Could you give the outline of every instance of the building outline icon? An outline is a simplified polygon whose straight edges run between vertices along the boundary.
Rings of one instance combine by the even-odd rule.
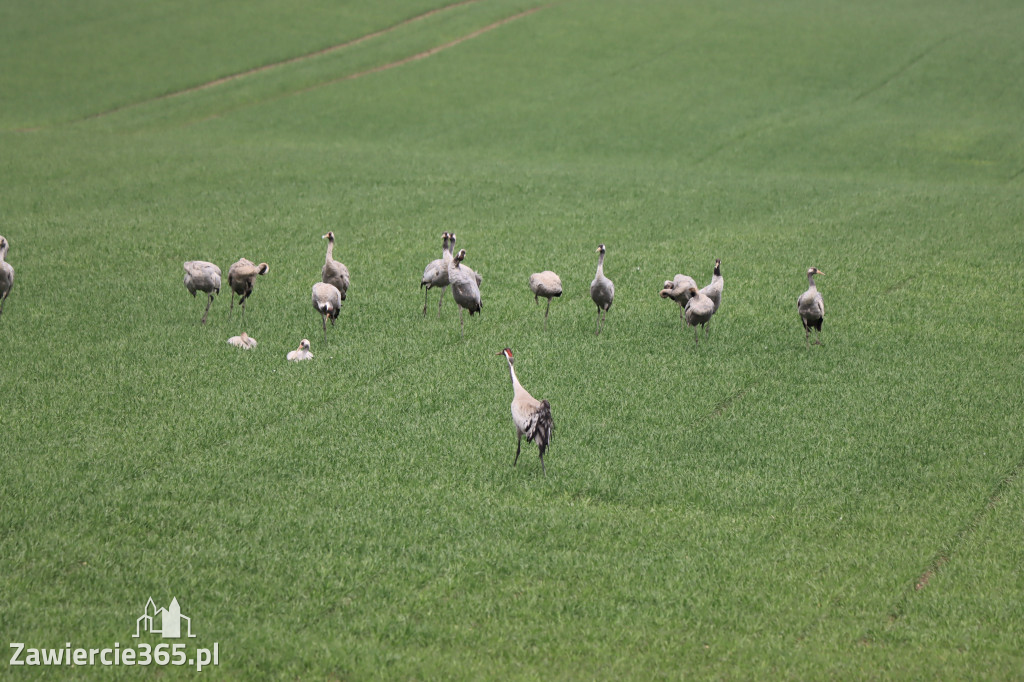
[[[191,619],[181,614],[180,606],[174,597],[168,608],[158,608],[151,596],[147,602],[142,616],[137,619],[137,627],[134,637],[139,638],[142,633],[160,634],[163,638],[182,638],[182,622],[184,621],[185,636],[189,638],[197,637],[191,632]]]

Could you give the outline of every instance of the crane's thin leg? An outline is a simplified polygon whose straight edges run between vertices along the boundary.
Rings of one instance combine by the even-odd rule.
[[[535,304],[539,305],[539,300],[538,298],[539,294],[535,294]],[[550,304],[550,299],[548,299],[548,300]]]
[[[241,311],[241,315],[243,322],[246,308],[245,304],[247,299],[247,295],[243,295],[240,300]]]
[[[804,322],[805,334],[805,348],[809,349],[809,334],[810,330],[809,327],[806,322]]]
[[[685,330],[685,322],[684,311],[685,309],[683,305],[680,305],[680,310],[681,328],[684,332]]]
[[[516,466],[517,461],[520,453],[521,445],[522,434],[518,434],[517,448],[516,453],[513,465]]]
[[[699,331],[696,326],[694,326],[695,332],[695,346],[699,347]]]
[[[327,339],[326,318],[327,317],[322,315],[322,323],[324,335],[324,340],[326,344]]]
[[[429,289],[425,289],[425,294],[423,310],[423,315],[425,316],[427,309],[427,308]]]
[[[547,322],[551,299],[549,298],[547,302],[547,304],[545,312],[545,331],[547,328]]]
[[[595,327],[595,334],[598,335],[600,331],[600,324],[601,310],[599,306],[597,309],[597,315]]]
[[[229,319],[231,319],[233,313],[234,297],[234,292],[232,292],[231,297],[231,304],[229,310]]]
[[[438,319],[441,320],[441,309],[444,297],[447,287],[442,287],[442,291],[439,298],[438,309]]]
[[[213,300],[213,295],[209,293],[208,298],[208,304],[205,311],[201,321],[201,325],[206,323],[207,315]],[[2,302],[0,302],[0,310],[2,310]]]
[[[540,455],[540,459],[542,466],[542,471],[544,475],[545,477],[546,475],[546,469],[544,464],[543,455]]]
[[[460,318],[460,322],[461,328],[460,335],[464,340],[464,321],[462,308],[460,305],[459,310]]]

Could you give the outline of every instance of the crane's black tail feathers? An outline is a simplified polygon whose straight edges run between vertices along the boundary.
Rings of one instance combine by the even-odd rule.
[[[542,458],[551,441],[554,425],[549,402],[546,400],[542,400],[537,417],[534,421],[533,427],[527,435],[528,442],[536,442],[539,448],[539,453]]]

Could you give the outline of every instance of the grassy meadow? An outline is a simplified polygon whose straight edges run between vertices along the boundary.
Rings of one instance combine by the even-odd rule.
[[[34,648],[136,646],[135,623],[149,597],[163,607],[177,597],[197,636],[188,646],[219,645],[220,661],[201,675],[230,679],[1020,679],[1024,674],[1024,296],[1024,6],[1008,0],[643,2],[479,0],[86,2],[0,0],[0,226],[17,276],[0,321],[0,634]],[[419,279],[446,231],[456,231],[468,265],[482,273],[483,315],[467,317],[464,340],[450,292],[438,318],[434,291],[425,317]],[[526,389],[551,403],[556,429],[544,477],[532,444],[512,468],[515,440],[505,346]],[[715,257],[723,259],[724,302],[699,348],[659,287],[678,272],[709,283]],[[309,295],[322,267],[328,229],[339,237],[334,256],[351,270],[349,297],[326,343]],[[806,347],[795,304],[813,264],[827,308],[821,346]],[[183,260],[215,261],[226,283],[202,327],[203,301],[183,289]],[[131,678],[138,667],[12,667],[8,648],[0,678]],[[269,264],[246,309],[229,317],[228,266],[240,257]],[[599,337],[589,290],[601,242],[617,296]],[[552,303],[548,331],[526,285],[532,271],[558,271],[566,293]],[[313,362],[285,362],[302,337],[311,339]],[[247,353],[224,342],[245,330],[260,343]],[[195,675],[170,666],[149,674]]]

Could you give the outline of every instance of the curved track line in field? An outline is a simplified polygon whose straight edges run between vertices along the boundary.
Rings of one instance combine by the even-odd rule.
[[[399,60],[374,67],[355,73],[346,75],[260,101],[243,105],[185,124],[185,126],[217,119],[229,113],[257,104],[263,104],[280,100],[295,95],[307,93],[320,88],[390,70],[411,63],[425,59],[519,19],[539,11],[550,5],[535,7],[497,21],[451,41]]]
[[[408,25],[419,22],[437,14],[470,4],[478,3],[482,0],[460,0],[451,4],[428,11],[379,30],[348,41],[309,53],[264,65],[219,78],[194,86],[155,97],[127,104],[87,116],[83,120],[88,120],[107,116],[130,108],[177,97],[201,91],[266,71],[316,58],[354,46],[381,36]]]

